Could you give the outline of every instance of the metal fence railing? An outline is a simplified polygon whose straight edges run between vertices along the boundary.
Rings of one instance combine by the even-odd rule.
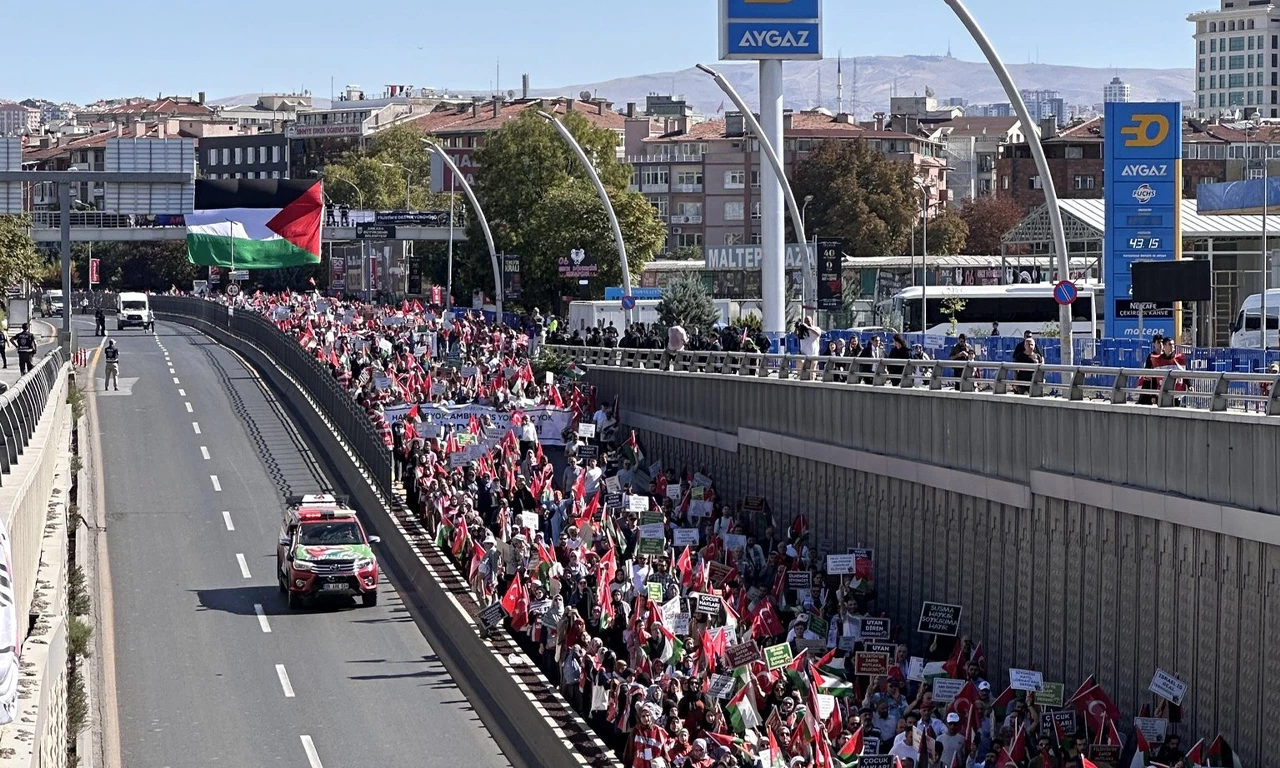
[[[180,319],[191,319],[204,322],[256,346],[284,370],[306,391],[354,453],[381,492],[388,498],[392,498],[392,473],[391,452],[365,412],[334,378],[327,367],[308,353],[294,338],[281,331],[270,320],[250,311],[231,311],[223,304],[188,297],[152,296],[151,303],[153,311]]]
[[[3,476],[9,474],[28,446],[48,402],[50,394],[55,388],[67,362],[67,356],[61,348],[55,348],[36,363],[32,371],[22,377],[0,397],[0,484],[3,484]]]
[[[1023,395],[1032,398],[1056,397],[1076,401],[1094,400],[1113,404],[1142,403],[1163,407],[1188,407],[1211,411],[1242,410],[1280,416],[1280,375],[1261,373],[1235,373],[1223,371],[1021,364],[993,361],[914,360],[877,358],[808,357],[779,354],[694,351],[667,355],[663,350],[562,346],[551,347],[580,365],[650,370],[667,369],[679,372],[786,380],[831,382],[857,386],[886,387]]]

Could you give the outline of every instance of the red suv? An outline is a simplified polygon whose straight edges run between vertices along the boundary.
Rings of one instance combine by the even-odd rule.
[[[368,537],[354,511],[327,493],[298,497],[285,517],[278,541],[277,554],[278,585],[281,592],[287,593],[289,608],[300,608],[305,598],[329,595],[360,596],[364,606],[377,605],[379,573],[377,562],[370,545],[379,541],[378,536]]]

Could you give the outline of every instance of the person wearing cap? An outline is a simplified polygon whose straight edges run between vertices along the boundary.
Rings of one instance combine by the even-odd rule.
[[[944,766],[950,766],[954,764],[957,755],[963,755],[966,742],[964,734],[960,732],[960,715],[954,711],[946,715],[946,731],[935,738],[941,750],[940,764]]]

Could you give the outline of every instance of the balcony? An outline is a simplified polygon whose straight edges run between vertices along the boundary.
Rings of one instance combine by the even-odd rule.
[[[640,188],[640,192],[647,194],[665,194],[669,192],[670,185],[667,183],[642,184]]]
[[[626,162],[630,164],[653,163],[701,163],[703,160],[703,155],[699,154],[654,154],[650,155],[630,155],[626,156]]]
[[[704,184],[679,184],[673,185],[673,192],[680,193],[703,193]]]
[[[703,215],[672,215],[669,220],[673,224],[703,224]]]

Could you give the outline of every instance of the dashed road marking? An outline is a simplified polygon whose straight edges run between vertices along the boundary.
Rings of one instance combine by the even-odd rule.
[[[222,488],[218,477],[215,473],[214,475],[209,475],[215,492],[221,492]]]
[[[193,429],[196,434],[201,434],[201,430],[198,422],[192,422]]]
[[[254,604],[254,610],[258,620],[262,632],[267,633],[271,633],[271,628],[267,619],[263,606],[260,604]]]
[[[230,515],[230,511],[222,511],[222,514],[227,531],[234,531],[235,529],[233,522]]]
[[[210,454],[206,446],[200,446],[201,455],[204,460],[210,460]]]
[[[290,698],[296,697],[284,665],[278,663],[275,667],[285,697]]]
[[[323,767],[312,739],[309,735],[301,735],[301,741],[309,763],[309,768],[323,768]]]
[[[173,382],[174,384],[178,384],[180,383],[179,378],[175,376],[174,378],[173,376]]]
[[[245,557],[242,553],[237,553],[236,558],[243,578],[247,579],[252,578]]]
[[[184,404],[188,413],[192,413],[193,412],[193,408],[191,403],[189,402],[184,402]]]
[[[186,395],[185,390],[180,388],[178,391],[178,393],[181,397],[185,397]]]

